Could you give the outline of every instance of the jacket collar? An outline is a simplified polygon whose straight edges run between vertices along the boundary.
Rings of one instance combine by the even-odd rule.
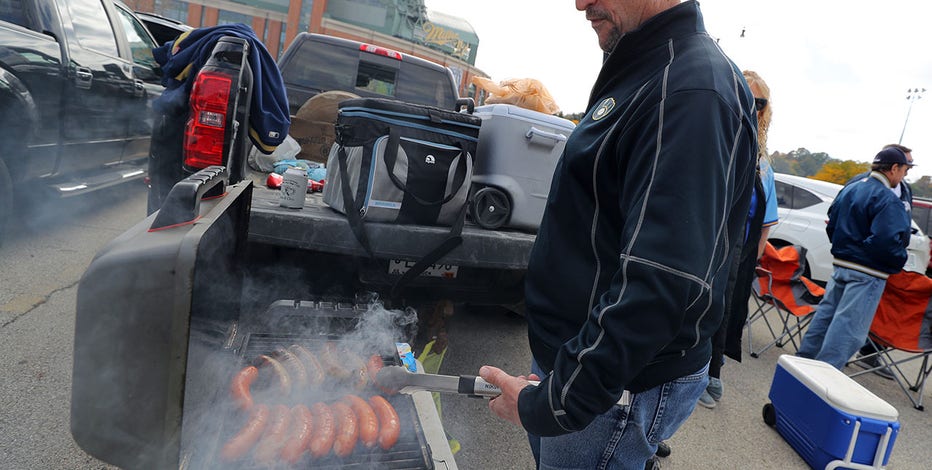
[[[599,97],[600,91],[616,77],[620,70],[635,59],[649,57],[653,54],[652,50],[665,45],[669,40],[697,33],[706,33],[699,5],[696,0],[690,0],[681,3],[658,14],[644,22],[638,29],[626,33],[621,37],[613,50],[605,54],[602,68],[595,84],[590,99],[589,108],[593,105],[593,100]]]
[[[876,179],[880,181],[888,188],[893,188],[893,187],[889,179],[883,173],[876,171],[872,171],[869,176]]]

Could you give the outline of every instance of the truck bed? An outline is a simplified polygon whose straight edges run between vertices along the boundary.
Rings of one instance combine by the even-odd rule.
[[[266,187],[263,174],[253,173],[254,188],[249,226],[249,241],[279,246],[345,255],[366,256],[366,252],[356,239],[345,216],[325,204],[320,193],[308,194],[304,208],[299,210],[279,206],[279,190]],[[522,270],[526,269],[531,248],[536,238],[535,234],[512,230],[486,230],[467,221],[462,233],[463,243],[444,257],[441,262],[462,266],[495,269]],[[417,260],[441,242],[449,233],[449,228],[443,227],[378,223],[366,223],[372,250],[378,258]]]

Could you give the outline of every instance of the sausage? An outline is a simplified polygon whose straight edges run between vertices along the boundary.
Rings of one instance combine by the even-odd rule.
[[[369,398],[369,403],[377,415],[379,420],[380,428],[378,443],[382,449],[387,450],[394,446],[398,439],[400,434],[400,421],[397,413],[389,402],[382,396],[376,395]]]
[[[366,364],[367,373],[371,382],[374,384],[377,384],[377,375],[379,371],[383,368],[384,364],[382,358],[379,354],[372,354],[369,358]]]
[[[345,380],[351,378],[350,369],[344,366],[343,362],[340,357],[340,352],[336,344],[332,341],[328,341],[320,351],[321,362],[327,375],[338,379]]]
[[[378,384],[377,374],[385,366],[381,356],[377,354],[373,354],[369,358],[366,364],[367,373],[369,380],[369,382],[377,386],[384,394],[393,395],[398,391],[384,387]]]
[[[242,429],[232,438],[223,445],[220,456],[222,460],[228,462],[237,460],[245,455],[256,443],[259,439],[268,422],[270,411],[268,406],[264,404],[259,404],[252,408],[250,415]]]
[[[272,463],[277,457],[285,442],[290,426],[291,416],[290,409],[284,405],[280,404],[273,407],[269,423],[256,447],[254,454],[254,458],[257,463],[266,465]]]
[[[291,464],[296,464],[309,445],[312,435],[314,421],[312,412],[304,404],[300,404],[291,409],[292,425],[289,435],[281,451],[281,456],[283,460]]]
[[[324,371],[320,363],[314,355],[306,347],[296,344],[289,346],[289,350],[297,356],[305,366],[309,386],[318,386],[324,382],[325,378]]]
[[[356,416],[350,406],[343,402],[336,402],[331,405],[331,408],[334,412],[334,416],[337,427],[336,437],[333,444],[333,451],[335,455],[342,458],[351,454],[356,444],[358,437],[358,429]]]
[[[311,409],[314,421],[314,431],[309,444],[309,448],[313,457],[318,458],[326,456],[330,451],[333,445],[335,437],[335,427],[334,416],[329,406],[323,403],[320,402],[313,404]]]
[[[379,422],[374,410],[367,402],[358,396],[350,394],[345,396],[343,399],[352,409],[357,419],[357,424],[359,435],[359,439],[365,447],[370,448],[374,447],[378,441],[379,431]]]
[[[267,355],[261,355],[256,358],[256,363],[261,366],[269,366],[277,378],[279,383],[280,391],[285,398],[291,394],[291,379],[285,367],[277,360]]]
[[[304,390],[307,386],[308,382],[308,378],[306,369],[302,362],[292,353],[283,347],[278,347],[272,354],[273,357],[280,361],[289,372],[292,382],[293,389]]]
[[[252,384],[258,376],[258,369],[253,366],[247,366],[235,375],[231,383],[231,396],[241,410],[248,411],[252,408],[254,402],[252,398],[250,389]]]

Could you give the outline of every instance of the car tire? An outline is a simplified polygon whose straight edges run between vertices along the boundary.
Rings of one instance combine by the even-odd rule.
[[[0,160],[0,245],[2,245],[7,233],[10,219],[12,214],[13,204],[13,192],[12,181],[8,170],[3,160]]]

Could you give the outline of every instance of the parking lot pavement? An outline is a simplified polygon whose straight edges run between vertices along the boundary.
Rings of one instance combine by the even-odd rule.
[[[725,388],[724,396],[713,410],[698,406],[690,418],[669,442],[672,448],[672,455],[662,460],[662,469],[806,469],[807,465],[774,429],[763,423],[762,408],[769,400],[768,395],[777,360],[781,354],[791,354],[796,351],[789,344],[783,348],[772,348],[756,359],[747,355],[746,346],[742,363],[728,359],[722,370],[722,378]],[[932,393],[928,386],[923,394],[927,411],[917,411],[895,382],[872,374],[864,374],[854,380],[897,409],[901,428],[889,459],[888,470],[917,470],[930,468],[932,435]],[[757,322],[752,332],[757,342],[769,335],[763,322]],[[918,373],[919,363],[909,363],[904,369],[912,373]],[[859,368],[846,368],[845,373],[852,373]]]

